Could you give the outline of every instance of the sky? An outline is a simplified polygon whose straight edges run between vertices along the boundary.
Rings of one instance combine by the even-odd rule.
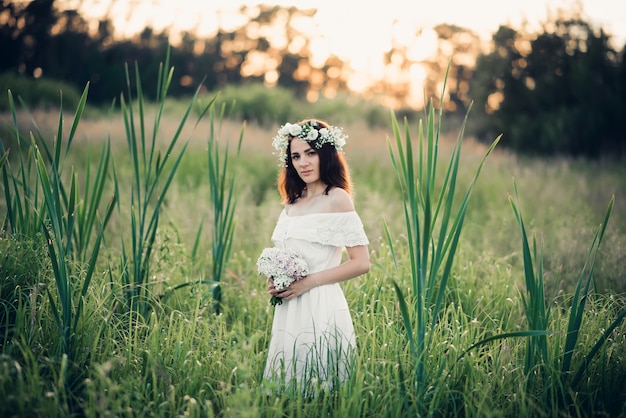
[[[502,23],[518,28],[526,21],[532,29],[537,29],[542,21],[559,9],[571,10],[581,7],[583,14],[591,24],[608,32],[616,43],[615,47],[621,50],[626,40],[626,0],[526,0],[520,1],[490,0],[286,0],[253,1],[249,0],[61,0],[60,3],[80,8],[86,16],[100,17],[108,13],[115,17],[116,33],[129,35],[142,29],[149,23],[156,31],[167,27],[198,31],[201,36],[214,34],[218,27],[235,27],[242,23],[237,17],[237,11],[241,5],[253,6],[264,3],[303,8],[316,8],[315,27],[310,29],[318,35],[317,48],[323,53],[325,48],[341,58],[349,61],[357,69],[371,66],[384,50],[389,48],[393,21],[397,37],[399,32],[414,33],[416,28],[428,29],[441,23],[455,24],[475,31],[487,41]]]
[[[611,33],[623,44],[626,40],[626,1],[620,0],[525,0],[521,1],[491,0],[372,0],[268,0],[264,1],[240,0],[60,0],[60,4],[77,5],[88,15],[101,16],[108,11],[119,17],[117,22],[121,31],[130,31],[141,29],[149,22],[156,29],[172,26],[186,29],[197,28],[209,35],[218,27],[217,11],[221,11],[221,24],[238,23],[231,17],[241,5],[273,4],[303,8],[317,8],[316,22],[321,33],[331,39],[344,38],[342,44],[355,46],[352,40],[367,40],[374,48],[383,43],[384,35],[395,19],[407,26],[422,27],[433,26],[440,23],[450,23],[475,30],[482,36],[488,38],[500,24],[520,25],[525,18],[532,25],[536,25],[551,13],[559,9],[569,10],[582,7],[583,13],[594,26],[601,27]]]
[[[117,34],[129,36],[149,25],[158,31],[168,27],[171,34],[177,29],[195,31],[200,36],[210,36],[216,32],[218,27],[230,29],[240,26],[244,22],[237,12],[242,5],[251,6],[262,4],[293,6],[304,9],[315,8],[314,26],[306,29],[314,36],[312,48],[323,62],[328,54],[334,54],[351,65],[357,72],[368,73],[367,79],[374,79],[382,73],[382,53],[390,48],[392,30],[396,39],[406,38],[415,41],[414,33],[420,28],[423,32],[414,48],[427,56],[435,44],[431,28],[442,23],[453,24],[475,31],[483,40],[488,41],[502,23],[517,29],[526,24],[531,31],[540,29],[541,23],[560,10],[582,10],[582,17],[595,28],[601,28],[610,35],[616,49],[621,50],[626,42],[626,0],[367,0],[268,0],[264,1],[240,0],[59,0],[68,7],[78,8],[85,17],[101,17],[107,14],[113,18]]]

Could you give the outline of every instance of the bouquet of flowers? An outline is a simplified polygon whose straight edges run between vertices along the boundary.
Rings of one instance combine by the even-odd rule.
[[[281,249],[274,247],[270,247],[263,250],[257,261],[258,272],[272,279],[275,287],[278,291],[284,289],[292,283],[305,277],[308,275],[308,266],[305,260],[296,251],[289,249]],[[273,306],[282,304],[282,299],[272,295],[270,302]]]

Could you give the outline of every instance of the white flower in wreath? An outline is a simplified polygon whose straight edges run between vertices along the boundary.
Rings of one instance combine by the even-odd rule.
[[[320,125],[317,121],[313,120],[302,124],[296,124],[286,123],[280,127],[272,143],[277,152],[282,166],[286,162],[288,157],[286,152],[289,142],[289,137],[297,137],[313,144],[316,149],[319,149],[326,143],[333,145],[337,152],[341,152],[346,143],[347,135],[344,134],[342,128],[336,127],[322,128],[318,130],[314,128]]]
[[[289,133],[292,137],[296,137],[300,135],[302,131],[302,127],[300,125],[296,124],[287,124],[287,128]]]
[[[308,142],[316,140],[318,138],[319,134],[318,130],[317,130],[313,128],[307,132],[307,135],[305,139]]]

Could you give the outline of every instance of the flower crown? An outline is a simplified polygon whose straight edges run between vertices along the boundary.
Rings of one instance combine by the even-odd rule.
[[[321,124],[314,120],[294,124],[288,123],[282,125],[273,139],[272,143],[279,156],[279,160],[283,163],[287,163],[287,149],[290,137],[297,137],[305,141],[313,144],[316,149],[320,149],[325,143],[329,143],[333,145],[337,152],[341,152],[346,143],[348,136],[344,134],[342,128],[330,126],[328,128],[323,127],[319,130],[315,128]]]

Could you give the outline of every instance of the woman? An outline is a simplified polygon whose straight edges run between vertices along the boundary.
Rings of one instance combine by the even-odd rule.
[[[268,285],[269,294],[281,298],[282,303],[275,308],[272,333],[264,376],[265,380],[297,388],[305,393],[310,393],[318,388],[330,388],[348,377],[356,346],[354,329],[347,303],[339,283],[368,272],[370,268],[368,241],[360,219],[355,210],[351,196],[351,182],[347,165],[341,152],[346,138],[341,129],[329,125],[324,121],[308,119],[295,124],[284,124],[272,140],[283,166],[278,179],[278,186],[284,205],[271,238],[276,247],[296,250],[308,262],[309,275],[279,292],[270,279]],[[342,263],[344,247],[348,255]]]

